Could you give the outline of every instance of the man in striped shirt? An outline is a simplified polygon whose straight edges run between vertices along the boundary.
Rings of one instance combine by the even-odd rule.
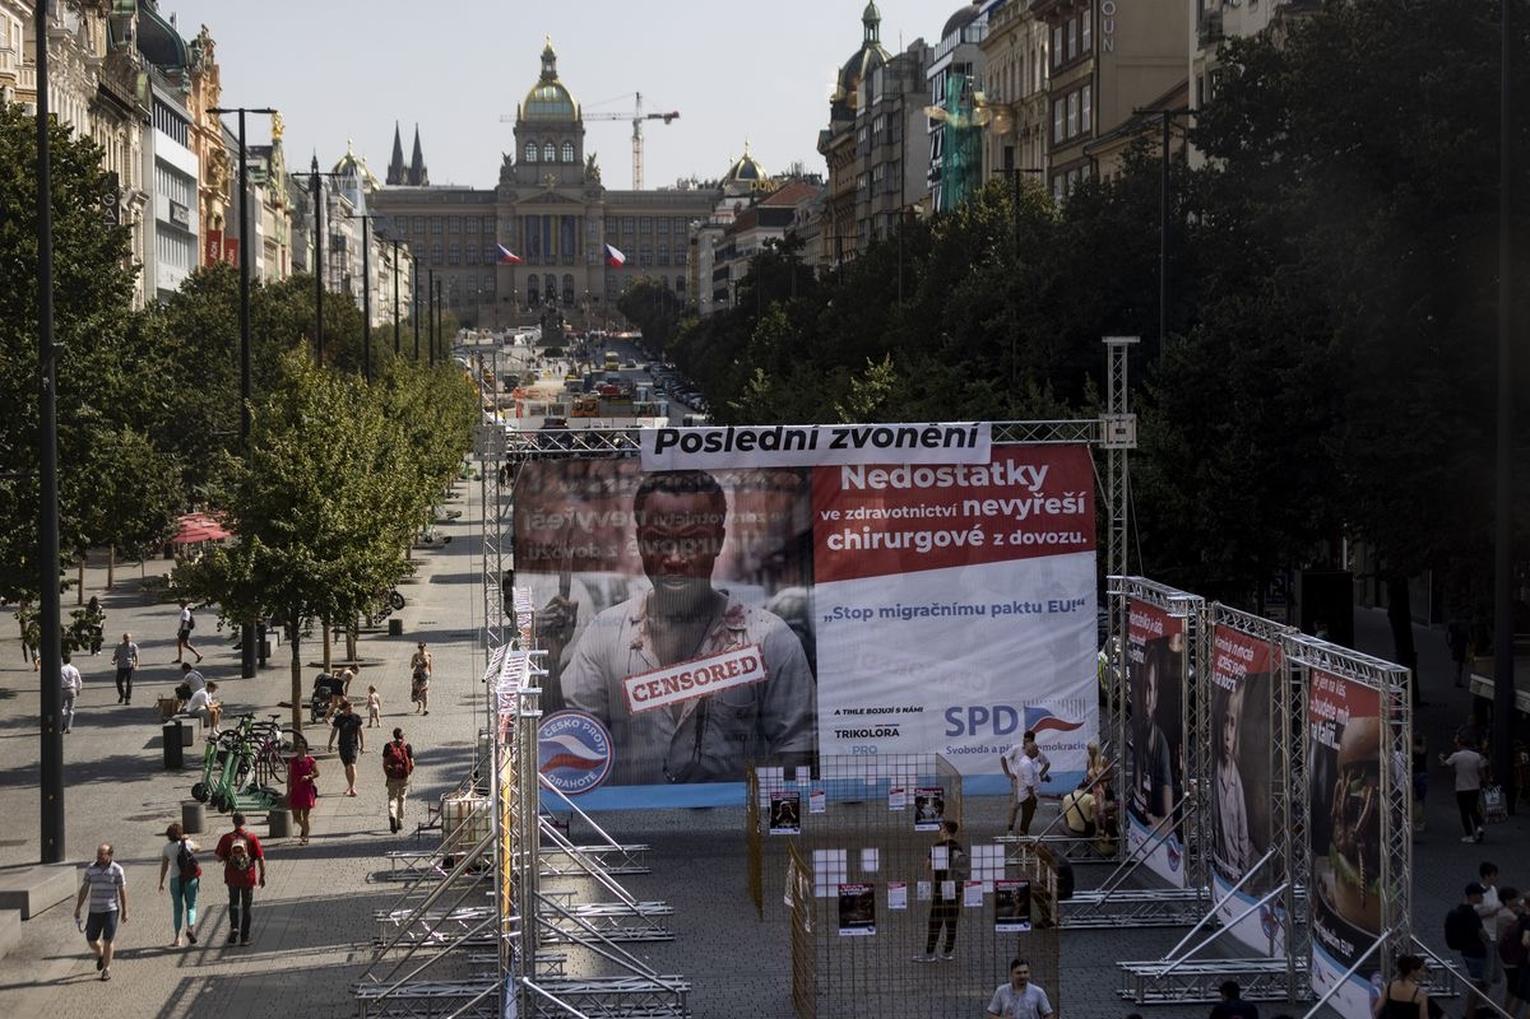
[[[111,980],[110,967],[113,955],[113,944],[118,922],[126,923],[128,918],[125,873],[121,865],[113,861],[113,848],[108,842],[98,846],[95,862],[86,868],[73,914],[78,925],[83,904],[89,899],[89,912],[84,928],[85,937],[96,957],[96,966],[102,981]]]

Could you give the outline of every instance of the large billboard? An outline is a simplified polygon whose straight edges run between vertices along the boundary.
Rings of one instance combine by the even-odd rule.
[[[1373,688],[1312,668],[1308,682],[1310,821],[1312,872],[1309,888],[1312,920],[1310,978],[1313,989],[1321,997],[1343,977],[1380,937],[1382,913],[1380,869],[1385,809],[1381,790],[1382,738],[1379,695]],[[1356,1019],[1370,1016],[1374,982],[1379,980],[1379,953],[1375,953],[1340,986],[1329,1002],[1341,1015]]]
[[[1134,852],[1147,845],[1143,859],[1147,866],[1177,888],[1185,885],[1184,844],[1178,821],[1182,817],[1184,716],[1187,649],[1184,620],[1147,601],[1131,598],[1128,603],[1127,652],[1131,708],[1128,753],[1131,763],[1131,793],[1127,802],[1129,848]]]
[[[1231,934],[1248,947],[1273,957],[1285,954],[1279,898],[1249,912],[1278,882],[1273,879],[1283,873],[1284,861],[1266,863],[1250,876],[1272,845],[1272,785],[1275,775],[1272,748],[1273,691],[1279,650],[1269,642],[1224,624],[1212,629],[1211,694],[1211,729],[1212,887],[1223,923],[1232,925]]]
[[[776,449],[760,454],[759,431],[730,430],[718,442],[692,445],[705,468],[689,466],[683,443],[669,443],[653,472],[634,459],[552,459],[525,463],[514,488],[516,581],[533,589],[540,640],[549,651],[542,706],[558,719],[558,733],[543,732],[545,759],[560,762],[550,779],[595,807],[736,804],[747,764],[793,768],[825,755],[943,754],[968,777],[968,791],[1006,790],[998,758],[1032,728],[1051,759],[1055,790],[1077,781],[1084,771],[1084,745],[1097,733],[1093,469],[1083,445],[993,446],[984,429],[963,425],[923,433],[951,437],[940,449],[907,451],[939,461],[929,464],[866,464],[866,450],[848,449],[842,463],[825,462],[826,431],[806,467]]]

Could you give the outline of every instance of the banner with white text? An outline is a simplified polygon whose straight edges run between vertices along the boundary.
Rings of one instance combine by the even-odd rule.
[[[678,469],[643,471],[638,459],[578,458],[528,461],[517,476],[514,500],[516,583],[530,587],[549,674],[543,681],[542,772],[557,788],[595,808],[737,804],[747,765],[795,768],[827,755],[942,754],[968,777],[968,792],[1006,792],[999,757],[1033,729],[1052,766],[1042,794],[1063,792],[1083,777],[1086,743],[1097,735],[1094,478],[1089,448],[1076,445],[988,446],[987,425],[978,429],[985,456],[977,463],[861,463],[844,450],[845,462],[808,467],[763,467],[735,444],[721,467],[675,459]]]

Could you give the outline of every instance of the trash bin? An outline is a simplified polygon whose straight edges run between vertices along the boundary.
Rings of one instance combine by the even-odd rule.
[[[182,731],[184,727],[180,719],[173,718],[165,722],[162,727],[163,760],[164,768],[168,770],[177,770],[184,767],[184,747]]]
[[[273,839],[290,837],[291,827],[292,816],[290,810],[283,808],[273,808],[268,813],[268,837]]]
[[[203,832],[205,828],[205,808],[203,804],[195,800],[182,801],[182,827],[184,832],[189,835]]]
[[[388,636],[393,637],[403,636],[403,620],[399,618],[395,617],[388,620]]]

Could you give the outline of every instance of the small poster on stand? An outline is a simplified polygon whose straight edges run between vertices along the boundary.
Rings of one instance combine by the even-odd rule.
[[[902,811],[906,809],[907,805],[907,792],[905,788],[901,786],[890,786],[888,792],[888,807],[889,811]]]
[[[932,897],[932,882],[925,880],[921,880],[916,883],[916,897],[918,901],[930,901]]]
[[[770,801],[769,824],[769,835],[797,835],[801,833],[800,809],[800,792],[794,790],[777,792],[773,794]]]
[[[826,813],[826,792],[822,789],[815,789],[810,792],[809,798],[811,814],[822,814]]]
[[[875,911],[875,885],[870,883],[841,883],[838,887],[839,897],[838,916],[840,936],[870,936],[876,934]]]
[[[984,899],[984,893],[983,882],[979,880],[964,881],[964,891],[963,900],[964,908],[982,908]]]
[[[1029,881],[1000,879],[995,881],[995,931],[1001,933],[1029,932],[1032,928],[1031,911],[1031,893]]]
[[[899,910],[906,910],[908,906],[908,887],[906,882],[888,882],[888,911]]]
[[[914,789],[914,831],[936,831],[940,829],[944,811],[944,791],[939,787],[919,787]]]

